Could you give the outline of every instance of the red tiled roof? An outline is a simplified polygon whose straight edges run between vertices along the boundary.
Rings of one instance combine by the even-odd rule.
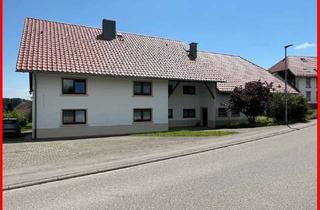
[[[284,92],[284,83],[279,79],[271,74],[267,71],[261,67],[239,56],[234,56],[221,54],[209,53],[203,53],[203,56],[207,57],[210,61],[216,64],[216,70],[222,74],[224,78],[226,78],[227,82],[218,82],[217,85],[218,90],[222,92],[230,92],[237,86],[244,86],[246,82],[255,81],[261,80],[263,82],[265,81],[269,83],[273,83],[273,87],[276,92]],[[297,93],[292,87],[288,86],[288,91],[293,93]]]
[[[23,34],[17,64],[17,71],[37,71],[56,72],[83,73],[103,75],[158,78],[173,79],[204,81],[225,81],[218,72],[214,71],[214,66],[208,66],[199,59],[197,62],[190,60],[188,56],[188,46],[183,42],[122,32],[122,38],[117,38],[111,41],[97,39],[97,36],[102,33],[101,29],[92,28],[88,27],[27,18],[25,22]]]
[[[296,76],[301,77],[317,77],[317,57],[303,56],[288,56],[287,59],[287,66],[290,71]],[[283,58],[281,61],[280,61],[269,69],[270,73],[274,73],[285,70],[285,63]]]
[[[220,54],[204,52],[198,52],[198,58],[194,61],[189,59],[187,51],[189,47],[184,43],[180,41],[121,32],[122,37],[118,37],[112,41],[108,41],[97,39],[97,36],[102,33],[101,29],[82,26],[28,18],[25,21],[24,27],[17,64],[17,71],[24,72],[60,72],[132,77],[157,78],[176,80],[209,81],[215,81],[219,82],[217,86],[220,91],[232,91],[235,86],[243,85],[247,82],[260,79],[260,80],[274,83],[274,87],[278,90],[282,90],[284,85],[281,81],[262,68],[238,56]]]

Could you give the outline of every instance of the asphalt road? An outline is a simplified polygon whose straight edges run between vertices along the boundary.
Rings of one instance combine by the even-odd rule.
[[[198,154],[120,170],[34,186],[4,192],[4,209],[96,209],[242,209],[316,209],[316,125],[305,129],[262,140]]]

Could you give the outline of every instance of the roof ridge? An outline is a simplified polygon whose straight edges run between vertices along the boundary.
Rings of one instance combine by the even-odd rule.
[[[186,44],[185,42],[180,40],[168,38],[160,37],[152,35],[146,35],[133,32],[118,31],[121,33],[123,33],[130,34],[140,36],[152,38],[161,39],[172,41],[180,42]]]
[[[256,64],[249,60],[241,56],[239,56],[240,58],[256,66],[262,70],[266,71],[268,70],[262,67],[257,64]]]
[[[228,56],[237,57],[241,57],[238,55],[224,53],[214,52],[208,51],[204,51],[200,50],[197,52],[200,52],[212,54],[224,55]]]
[[[56,21],[42,19],[30,17],[26,17],[25,20],[30,19],[35,20],[48,22],[60,24],[74,26],[80,27],[84,27],[93,29],[97,29],[102,30],[101,28],[90,26],[83,25],[79,24],[67,23]],[[180,40],[173,39],[160,37],[152,35],[147,35],[131,32],[122,31],[118,31],[119,33],[123,33],[135,35],[140,36],[152,38],[162,39],[172,41],[180,42],[185,44],[186,43]]]
[[[280,63],[284,62],[284,59],[279,60],[277,63],[276,63],[272,65],[272,66],[267,69],[268,71],[272,71],[272,68],[277,67],[275,66],[282,64]]]
[[[101,28],[94,27],[90,26],[83,25],[70,23],[66,23],[57,21],[48,20],[36,18],[31,17],[27,17],[25,18],[26,20],[29,19],[35,20],[48,22],[61,24],[66,25],[74,26],[83,27],[94,29],[100,29],[101,31]]]
[[[306,57],[313,58],[317,58],[317,56],[308,56],[300,55],[302,56],[296,55],[291,55],[286,57]]]

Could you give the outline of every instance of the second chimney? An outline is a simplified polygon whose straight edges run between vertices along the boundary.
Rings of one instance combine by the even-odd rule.
[[[197,43],[193,42],[189,44],[189,57],[191,60],[195,60],[197,57]]]
[[[115,39],[116,35],[116,22],[112,20],[103,19],[102,26],[102,36],[103,40],[105,40],[109,41]]]

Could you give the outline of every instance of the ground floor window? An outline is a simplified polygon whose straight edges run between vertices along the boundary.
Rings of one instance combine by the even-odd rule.
[[[168,109],[168,118],[171,119],[173,118],[173,109]]]
[[[152,109],[134,109],[134,122],[145,121],[151,121],[152,119]]]
[[[227,108],[218,108],[218,117],[227,117],[228,116],[227,112]]]
[[[195,109],[183,109],[183,118],[195,118],[196,114],[195,113]]]
[[[86,124],[86,110],[62,110],[62,118],[63,124]]]
[[[240,111],[235,109],[232,109],[231,112],[231,116],[234,117],[239,117],[240,115]]]

